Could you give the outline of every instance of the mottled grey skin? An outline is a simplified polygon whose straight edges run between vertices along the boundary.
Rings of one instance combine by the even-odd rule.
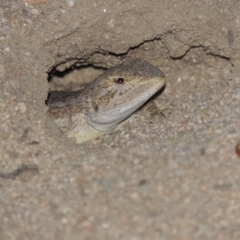
[[[50,96],[47,102],[49,109],[48,114],[62,131],[69,137],[75,137],[77,142],[80,143],[96,138],[112,131],[121,123],[140,107],[165,84],[164,75],[161,70],[147,62],[139,59],[131,59],[107,70],[82,90],[77,92],[56,92],[50,93]]]

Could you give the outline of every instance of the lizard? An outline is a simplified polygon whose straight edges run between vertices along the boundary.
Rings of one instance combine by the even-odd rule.
[[[137,110],[148,100],[165,85],[165,77],[163,72],[158,68],[143,60],[137,59],[127,59],[127,60],[115,66],[108,69],[94,80],[79,91],[60,92],[54,91],[49,93],[49,97],[46,101],[47,106],[49,107],[48,112],[49,117],[53,119],[54,122],[57,126],[67,137],[76,139],[76,143],[79,144],[95,139],[107,133],[110,133],[116,130]]]

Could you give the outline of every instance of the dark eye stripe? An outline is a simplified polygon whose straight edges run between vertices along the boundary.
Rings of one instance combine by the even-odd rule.
[[[118,78],[114,80],[114,82],[120,85],[124,83],[124,78]]]

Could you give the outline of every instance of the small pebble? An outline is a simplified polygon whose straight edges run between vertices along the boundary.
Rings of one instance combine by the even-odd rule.
[[[28,51],[24,53],[26,56],[30,56],[31,54],[31,52],[28,52]]]
[[[11,30],[9,26],[3,26],[2,30],[4,34],[8,35],[9,33],[10,35]]]
[[[16,107],[15,106],[15,110],[19,110],[21,113],[25,113],[27,110],[27,108],[25,104],[23,103],[18,103]]]
[[[235,149],[235,151],[238,157],[240,157],[240,141],[239,141],[236,146]]]
[[[32,9],[31,12],[33,15],[39,15],[39,13],[40,13],[38,9]]]
[[[66,2],[69,6],[73,7],[75,3],[75,0],[66,0]]]
[[[0,64],[0,77],[3,77],[5,72],[4,67],[4,66]]]
[[[110,40],[110,38],[109,34],[104,34],[104,38],[107,40]]]
[[[47,4],[48,2],[48,0],[27,0],[30,4],[34,5],[37,4],[35,5],[39,4],[43,4],[41,3]]]

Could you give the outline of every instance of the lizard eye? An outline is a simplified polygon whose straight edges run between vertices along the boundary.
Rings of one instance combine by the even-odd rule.
[[[120,85],[124,84],[124,78],[118,78],[114,79],[114,81],[115,83]]]

